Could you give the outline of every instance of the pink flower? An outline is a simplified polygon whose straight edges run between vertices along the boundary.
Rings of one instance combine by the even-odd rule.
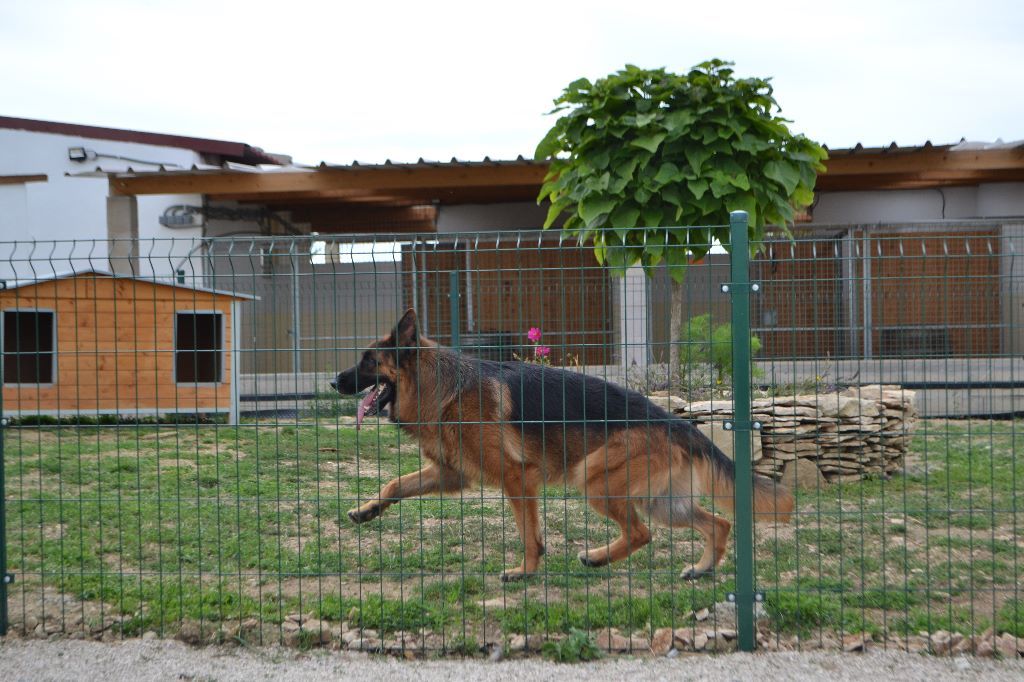
[[[551,351],[550,347],[544,346],[535,346],[535,356],[539,358],[545,358],[550,355]]]
[[[528,332],[527,336],[530,341],[534,343],[538,343],[541,338],[541,332],[540,328],[536,327],[531,327]]]

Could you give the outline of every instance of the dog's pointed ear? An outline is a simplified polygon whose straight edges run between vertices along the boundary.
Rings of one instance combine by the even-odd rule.
[[[405,313],[395,327],[394,335],[395,343],[398,348],[412,348],[416,346],[418,341],[418,328],[417,315],[414,309],[410,308]]]

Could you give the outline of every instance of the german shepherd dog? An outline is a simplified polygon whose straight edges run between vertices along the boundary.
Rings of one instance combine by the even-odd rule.
[[[418,333],[416,313],[410,308],[387,337],[369,346],[356,366],[337,375],[330,385],[341,394],[352,395],[371,387],[357,409],[357,424],[389,407],[389,418],[419,441],[426,464],[421,470],[394,479],[382,488],[377,497],[348,512],[352,522],[363,523],[378,517],[387,507],[403,499],[435,493],[459,491],[472,484],[499,487],[512,508],[526,554],[521,565],[502,574],[506,582],[536,573],[544,548],[538,510],[538,489],[544,482],[568,481],[584,493],[590,506],[619,525],[621,536],[606,546],[579,553],[584,566],[601,566],[626,558],[653,538],[640,513],[664,525],[695,528],[706,541],[701,559],[683,572],[682,579],[695,579],[713,570],[723,558],[731,523],[699,506],[698,497],[705,494],[732,509],[734,489],[734,463],[691,424],[656,406],[643,395],[597,378],[533,363],[486,361],[452,351]],[[787,521],[794,505],[790,493],[769,479],[755,477],[753,503],[756,517]]]

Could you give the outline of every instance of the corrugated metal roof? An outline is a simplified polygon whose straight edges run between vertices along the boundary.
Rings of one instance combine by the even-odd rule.
[[[952,151],[1002,150],[1024,148],[1024,139],[1005,142],[1000,138],[993,142],[981,141],[969,141],[963,137],[958,143],[935,144],[928,140],[918,145],[900,145],[894,141],[886,146],[868,147],[858,142],[854,147],[838,148],[830,148],[824,145],[832,155],[867,153],[877,154],[894,153],[910,153],[932,149],[944,149]],[[360,168],[371,169],[380,168],[465,167],[469,168],[478,167],[529,165],[547,165],[547,160],[539,161],[519,155],[516,159],[494,160],[487,156],[480,160],[461,160],[453,156],[450,161],[428,160],[421,158],[414,162],[395,161],[388,159],[381,163],[362,163],[357,160],[349,164],[332,164],[325,161],[319,164],[319,169],[345,169]]]
[[[325,161],[318,165],[319,169],[351,169],[355,168],[366,169],[388,169],[408,167],[412,168],[435,167],[464,167],[469,168],[511,166],[542,166],[548,164],[546,160],[538,161],[519,155],[516,159],[498,160],[493,160],[487,155],[481,160],[462,160],[452,157],[450,161],[428,160],[421,157],[415,162],[401,162],[388,159],[381,163],[362,163],[356,160],[349,164],[331,164]]]
[[[549,161],[538,161],[521,156],[508,160],[459,160],[439,161],[422,159],[407,163],[386,160],[382,163],[334,165],[323,162],[317,166],[268,166],[237,164],[183,168],[98,167],[84,174],[93,177],[109,176],[118,194],[166,194],[201,193],[216,197],[219,193],[231,198],[241,194],[247,201],[276,200],[278,204],[299,205],[310,199],[332,198],[336,204],[368,202],[383,205],[389,203],[487,203],[534,200]],[[981,182],[1024,182],[1024,141],[961,141],[953,144],[900,146],[895,142],[883,147],[856,146],[831,150],[826,172],[819,176],[818,191],[850,191],[904,189],[977,184]],[[355,192],[347,196],[330,194],[335,188]],[[275,175],[250,181],[246,176]],[[325,174],[307,181],[302,175]],[[382,178],[378,188],[375,177]]]
[[[195,174],[214,174],[229,171],[245,173],[276,173],[315,172],[319,170],[353,170],[445,168],[474,168],[532,166],[544,166],[548,164],[547,160],[536,160],[519,155],[516,159],[492,159],[487,155],[481,160],[468,160],[452,157],[449,161],[431,160],[421,158],[414,162],[395,161],[388,159],[380,163],[365,163],[355,160],[348,164],[337,164],[324,161],[316,166],[299,165],[253,165],[228,161],[220,165],[195,164],[188,168],[173,166],[123,166],[115,167],[98,165],[89,170],[65,173],[71,177],[104,177],[112,175]],[[954,152],[1010,150],[1024,148],[1024,140],[1005,141],[998,139],[993,142],[961,140],[957,143],[936,145],[929,140],[919,145],[900,145],[894,141],[887,146],[867,147],[860,143],[848,148],[830,148],[825,146],[831,157],[861,154],[905,154],[928,150],[946,150]]]
[[[313,167],[296,165],[285,166],[264,164],[260,165],[251,165],[232,162],[226,162],[220,165],[200,164],[194,164],[189,167],[169,166],[162,165],[158,166],[146,165],[142,167],[136,167],[131,165],[114,167],[98,165],[90,169],[76,172],[66,172],[65,177],[76,177],[97,178],[113,176],[127,176],[160,174],[165,175],[186,174],[190,175],[203,174],[216,174],[225,171],[248,173],[264,173],[314,172],[318,169]]]
[[[98,165],[87,170],[64,173],[69,177],[95,177],[145,175],[160,174],[164,175],[187,174],[213,174],[229,171],[247,173],[278,173],[315,172],[321,170],[364,170],[414,168],[449,168],[453,167],[474,168],[527,166],[545,166],[549,162],[527,159],[521,155],[512,160],[492,160],[489,156],[477,161],[461,160],[454,157],[449,161],[428,160],[421,158],[414,162],[398,162],[388,159],[381,163],[362,163],[356,160],[349,164],[331,164],[323,162],[316,166],[298,165],[251,165],[234,162],[226,162],[220,165],[194,164],[189,167],[144,165],[137,167],[132,165],[122,166]]]
[[[929,139],[919,145],[900,145],[893,140],[888,146],[872,147],[867,147],[860,143],[848,148],[830,148],[826,145],[822,145],[829,151],[830,156],[837,156],[851,154],[861,154],[911,153],[931,149],[957,152],[961,151],[996,150],[1008,150],[1024,148],[1024,139],[1006,142],[1000,138],[993,142],[977,141],[969,141],[962,137],[959,142],[935,145]]]
[[[45,282],[85,275],[89,275],[136,281],[182,289],[250,300],[259,300],[258,296],[249,294],[222,290],[201,286],[183,284],[171,279],[142,277],[116,274],[109,270],[96,267],[90,267],[85,269],[60,271],[25,279],[5,280],[5,289],[15,289],[40,284]]]
[[[1001,139],[997,139],[995,142],[969,141],[963,138],[961,142],[951,147],[951,151],[997,150],[1020,149],[1024,149],[1024,139],[1016,140],[1005,142]]]

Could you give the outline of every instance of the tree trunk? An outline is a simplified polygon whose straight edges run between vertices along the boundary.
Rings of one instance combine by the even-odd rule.
[[[685,313],[686,305],[684,283],[678,283],[671,281],[670,327],[669,334],[669,360],[667,372],[667,377],[670,391],[677,395],[681,395],[680,376],[680,331],[685,321],[683,318]]]

